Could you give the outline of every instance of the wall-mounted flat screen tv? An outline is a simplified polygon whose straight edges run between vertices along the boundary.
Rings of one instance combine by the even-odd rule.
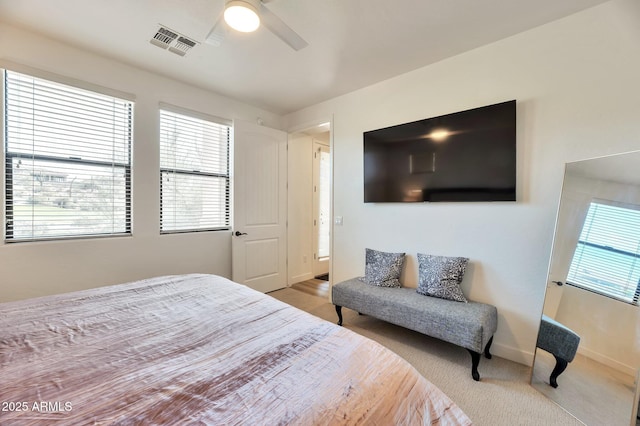
[[[516,100],[505,102],[371,131],[364,132],[364,202],[448,202],[483,201],[516,201]]]

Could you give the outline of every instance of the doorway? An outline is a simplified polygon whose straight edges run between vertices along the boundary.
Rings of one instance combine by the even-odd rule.
[[[330,185],[330,147],[322,141],[313,139],[313,170],[312,187],[313,205],[312,209],[313,213],[313,219],[312,223],[313,231],[313,274],[315,278],[328,280],[330,255],[330,214],[331,210]]]
[[[288,224],[287,232],[288,262],[288,286],[317,278],[325,281],[329,280],[331,253],[331,146],[330,123],[325,123],[304,130],[289,134],[288,147]]]

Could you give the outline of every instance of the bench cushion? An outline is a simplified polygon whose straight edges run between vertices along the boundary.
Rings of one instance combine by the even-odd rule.
[[[418,294],[414,288],[388,288],[371,286],[355,278],[333,285],[332,290],[332,300],[335,305],[346,307],[377,318],[477,352],[482,352],[487,343],[497,329],[497,309],[491,305],[474,302],[462,303]]]
[[[543,314],[541,322],[536,346],[570,363],[575,357],[580,341],[580,336],[572,330],[564,325]]]

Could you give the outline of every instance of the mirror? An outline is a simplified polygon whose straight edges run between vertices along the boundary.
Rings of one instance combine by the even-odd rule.
[[[586,425],[640,425],[637,421],[638,395],[636,391],[640,364],[640,331],[638,299],[640,275],[640,151],[582,161],[567,163],[559,206],[542,317],[531,376],[531,385],[564,408]]]

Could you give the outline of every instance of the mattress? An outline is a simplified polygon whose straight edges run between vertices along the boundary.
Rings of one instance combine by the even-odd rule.
[[[210,425],[353,425],[357,424],[432,425],[467,425],[472,423],[457,405],[400,357],[375,342],[242,285],[215,275],[194,274],[162,277],[60,295],[0,304],[0,425],[111,425],[191,424]]]

